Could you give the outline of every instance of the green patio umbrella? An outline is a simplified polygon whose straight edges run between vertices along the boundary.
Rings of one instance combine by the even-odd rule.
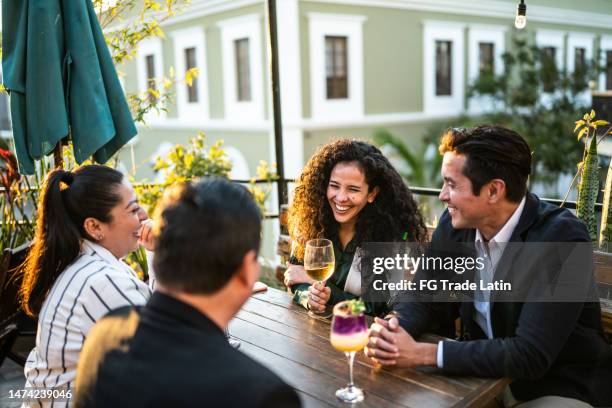
[[[75,158],[79,164],[91,156],[98,162],[103,163],[136,134],[136,129],[94,9],[91,0],[4,0],[2,4],[2,41],[3,53],[2,62],[4,85],[9,92],[13,132],[20,171],[27,174],[34,173],[34,161],[52,152],[55,146],[69,134],[73,142]]]

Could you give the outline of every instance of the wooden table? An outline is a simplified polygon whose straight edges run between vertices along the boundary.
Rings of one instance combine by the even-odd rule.
[[[335,399],[335,391],[348,382],[348,364],[344,354],[334,349],[329,343],[330,321],[310,318],[305,310],[291,302],[291,297],[285,292],[270,288],[266,292],[254,295],[230,324],[230,334],[241,341],[240,350],[274,371],[297,391],[305,407],[349,406]],[[356,385],[365,390],[365,401],[358,406],[385,407],[457,407],[480,406],[492,400],[509,382],[505,379],[485,379],[469,377],[449,376],[438,374],[436,369],[386,369],[378,368],[360,352],[355,361],[354,377]]]

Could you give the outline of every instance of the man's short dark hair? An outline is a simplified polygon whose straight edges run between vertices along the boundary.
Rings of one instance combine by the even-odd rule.
[[[531,151],[525,140],[517,133],[509,129],[499,126],[479,126],[474,128],[453,128],[446,131],[442,138],[439,148],[441,154],[448,152],[465,155],[467,159],[462,173],[471,181],[474,195],[479,195],[482,186],[494,179],[500,179],[505,181],[508,201],[520,202],[527,190],[527,182],[531,169]]]
[[[223,179],[207,179],[196,184],[184,183],[175,186],[167,191],[157,211],[156,222],[156,232],[157,237],[154,264],[156,277],[161,284],[169,288],[193,294],[209,294],[218,291],[230,280],[241,264],[246,253],[254,249],[258,254],[261,238],[261,213],[251,194],[245,187]]]

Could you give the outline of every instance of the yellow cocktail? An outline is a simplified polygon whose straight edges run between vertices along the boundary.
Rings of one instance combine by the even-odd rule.
[[[336,392],[336,396],[344,402],[351,403],[361,402],[364,398],[363,391],[355,386],[353,382],[353,365],[355,354],[366,346],[368,342],[368,336],[367,325],[364,313],[365,307],[362,301],[355,300],[339,302],[334,308],[330,336],[330,341],[333,347],[345,353],[349,361],[349,383],[347,387],[340,389]]]

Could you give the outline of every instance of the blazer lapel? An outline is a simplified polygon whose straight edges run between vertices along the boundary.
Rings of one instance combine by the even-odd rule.
[[[503,280],[506,282],[512,282],[513,276],[513,271],[512,267],[515,261],[519,259],[523,250],[522,246],[517,244],[525,241],[526,234],[537,219],[539,204],[539,199],[533,194],[528,192],[526,196],[526,200],[524,208],[518,223],[511,236],[510,241],[510,245],[507,245],[498,264],[493,277],[493,281]],[[496,333],[496,327],[500,327],[499,322],[495,319],[496,301],[500,301],[503,296],[513,296],[510,294],[506,294],[493,291],[490,299],[491,315],[493,332]],[[499,316],[501,320],[504,316]]]

